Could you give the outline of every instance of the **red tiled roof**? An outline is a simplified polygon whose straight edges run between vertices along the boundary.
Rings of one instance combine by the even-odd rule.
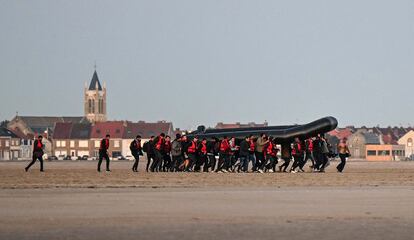
[[[328,132],[329,135],[337,137],[339,139],[349,138],[352,134],[352,133],[351,129],[346,128],[344,129],[337,129],[333,130],[330,132]]]
[[[92,138],[94,139],[99,138],[104,138],[106,134],[112,135],[111,136],[111,138],[119,138],[117,139],[123,138],[126,128],[126,122],[120,121],[110,121],[106,122],[99,122],[92,126],[91,137]]]

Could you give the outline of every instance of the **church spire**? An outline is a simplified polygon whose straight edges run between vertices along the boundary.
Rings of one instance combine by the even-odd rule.
[[[96,70],[97,69],[95,69],[91,82],[89,86],[89,90],[97,90],[102,91],[102,87],[99,80]]]

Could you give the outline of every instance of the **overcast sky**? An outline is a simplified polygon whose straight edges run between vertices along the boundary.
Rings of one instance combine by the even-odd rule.
[[[83,115],[83,86],[92,76],[96,59],[99,78],[108,86],[108,113],[111,120],[152,121],[164,119],[174,122],[175,127],[190,128],[202,124],[210,126],[220,121],[229,122],[268,121],[271,125],[308,122],[329,115],[336,117],[341,125],[402,125],[414,124],[414,1],[408,0],[286,1],[266,0],[203,0],[94,1],[90,0],[41,1],[0,0],[0,119],[11,119],[18,110],[20,115]]]

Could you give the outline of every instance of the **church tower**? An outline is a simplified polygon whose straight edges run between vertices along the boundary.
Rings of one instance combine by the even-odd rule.
[[[95,69],[92,79],[88,87],[85,83],[84,100],[84,112],[85,116],[89,121],[93,123],[98,122],[102,122],[107,120],[107,113],[106,108],[107,104],[106,99],[106,86],[104,82],[103,88],[99,80],[97,73]]]

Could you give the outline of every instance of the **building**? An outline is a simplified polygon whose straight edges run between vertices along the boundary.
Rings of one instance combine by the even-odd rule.
[[[33,149],[34,138],[35,138],[33,134],[30,134],[26,135],[16,129],[14,130],[12,130],[8,129],[11,131],[20,138],[20,155],[19,159],[24,160],[32,159]]]
[[[99,155],[100,142],[108,133],[111,137],[110,142],[109,152],[109,156],[115,158],[122,156],[122,152],[123,146],[122,147],[123,140],[128,122],[124,121],[108,121],[106,122],[97,122],[93,124],[91,130],[90,139],[92,147],[91,156],[97,158]]]
[[[403,145],[393,145],[389,144],[373,145],[368,144],[367,146],[366,144],[366,160],[369,161],[397,161],[404,160],[405,158],[405,146]]]
[[[222,129],[237,128],[241,128],[258,127],[267,127],[268,125],[268,123],[266,121],[262,124],[257,124],[253,122],[250,122],[246,124],[243,124],[239,122],[233,123],[226,123],[220,122],[216,124],[215,129]]]
[[[0,127],[0,160],[18,160],[20,156],[20,138],[11,131],[6,128],[2,127]]]
[[[405,155],[406,157],[412,159],[410,160],[414,160],[414,147],[413,143],[414,137],[414,130],[411,130],[408,132],[399,139],[398,142],[399,145],[404,145],[405,147]]]
[[[103,88],[99,80],[96,70],[95,70],[91,81],[89,85],[85,84],[84,95],[84,113],[86,118],[91,122],[103,122],[107,120],[107,112],[106,108],[107,104],[106,99],[106,93],[107,95],[105,83],[104,82]]]
[[[51,137],[53,136],[54,128],[56,123],[75,123],[88,122],[84,117],[67,117],[45,116],[20,116],[16,115],[8,124],[7,128],[14,132],[19,132],[27,136],[33,136],[35,139],[38,135],[42,135],[44,137],[43,142],[46,148],[44,149],[46,156],[53,155],[52,150],[52,141]]]
[[[352,158],[365,158],[366,156],[366,145],[379,145],[380,141],[379,137],[375,134],[365,129],[359,129],[353,134],[349,136],[348,141],[348,145],[350,152]]]
[[[55,131],[53,137],[54,155],[60,159],[69,156],[74,160],[78,158],[78,157],[91,156],[92,147],[90,140],[90,133],[92,128],[90,123],[57,123],[55,127]]]

